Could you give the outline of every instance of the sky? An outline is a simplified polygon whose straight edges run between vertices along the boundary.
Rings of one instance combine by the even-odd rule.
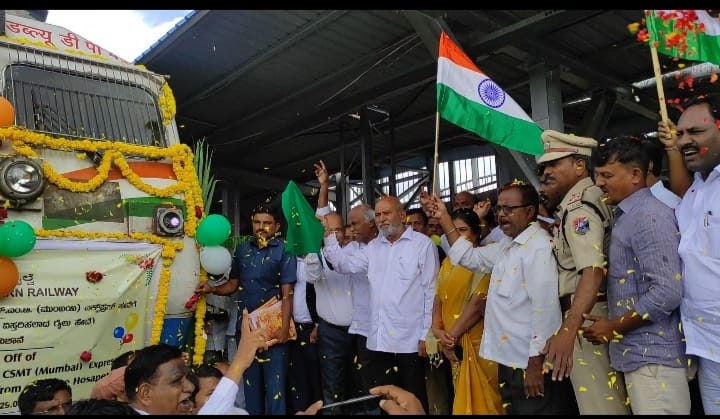
[[[79,35],[122,58],[128,61],[132,62],[163,36],[187,15],[192,10],[49,10],[46,22],[52,24],[61,26]]]

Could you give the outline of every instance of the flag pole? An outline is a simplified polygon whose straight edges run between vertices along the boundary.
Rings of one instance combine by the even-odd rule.
[[[435,120],[436,124],[435,133],[434,156],[433,173],[432,193],[439,196],[440,192],[437,188],[438,188],[438,174],[439,166],[438,168],[439,150],[439,120],[440,116],[439,111],[436,111],[436,116]]]
[[[663,121],[667,121],[669,119],[668,116],[665,97],[664,92],[661,69],[657,50],[655,46],[651,44],[650,46],[656,85],[660,107],[660,111],[661,117]]]

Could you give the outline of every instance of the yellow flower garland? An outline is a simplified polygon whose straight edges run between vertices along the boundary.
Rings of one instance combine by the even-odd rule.
[[[14,151],[20,155],[36,159],[38,155],[32,147],[45,148],[63,151],[86,152],[105,152],[97,169],[98,174],[86,182],[75,182],[58,173],[47,161],[43,161],[43,168],[49,182],[63,189],[75,192],[91,192],[103,185],[107,180],[113,163],[118,167],[127,181],[138,189],[152,196],[161,197],[169,197],[182,193],[186,207],[185,234],[194,238],[197,229],[198,221],[194,208],[203,206],[201,190],[193,164],[193,152],[186,144],[178,144],[165,148],[150,146],[142,146],[105,140],[55,138],[18,127],[0,128],[0,139],[10,140]],[[35,234],[40,237],[53,237],[87,239],[113,239],[117,240],[130,239],[162,245],[163,268],[161,272],[151,332],[150,344],[159,344],[163,326],[171,277],[170,268],[178,251],[183,249],[183,242],[145,233],[131,233],[89,232],[70,230],[52,230],[38,229]],[[177,179],[176,183],[162,189],[156,188],[144,182],[131,168],[127,162],[125,155],[141,156],[152,159],[165,158],[170,159]],[[201,364],[206,345],[206,340],[202,328],[206,311],[206,301],[203,295],[196,304],[195,321],[195,349],[194,360],[196,364]],[[174,117],[174,100],[168,86],[164,94],[166,98],[170,98],[171,112]],[[201,267],[201,283],[207,280],[205,271]]]
[[[176,114],[176,104],[173,92],[165,79],[164,81],[161,90],[160,96],[158,98],[158,103],[162,111],[162,121],[165,126],[170,125]],[[135,64],[136,67],[147,71],[146,65],[141,64]]]
[[[158,101],[162,111],[162,119],[163,125],[169,125],[172,121],[176,113],[176,103],[171,89],[169,85],[166,80],[163,84],[161,91],[161,95],[159,96]]]
[[[206,342],[204,326],[205,326],[204,318],[207,310],[207,302],[205,297],[203,294],[196,304],[195,321],[195,328],[194,332],[195,336],[195,343],[192,363],[197,366],[203,363],[205,348],[206,350]],[[207,282],[207,274],[205,270],[201,268],[200,281],[201,284]]]

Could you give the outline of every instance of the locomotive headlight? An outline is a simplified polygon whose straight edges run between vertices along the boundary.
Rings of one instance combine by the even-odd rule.
[[[174,207],[158,207],[154,209],[153,229],[155,234],[162,236],[178,236],[184,234],[184,215],[182,209]]]
[[[36,160],[23,157],[8,158],[0,162],[0,192],[7,198],[19,205],[24,205],[38,198],[43,192],[47,184],[47,182],[44,172],[40,163]]]

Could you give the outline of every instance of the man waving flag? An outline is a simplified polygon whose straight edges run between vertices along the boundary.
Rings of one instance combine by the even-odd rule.
[[[541,155],[544,148],[540,139],[542,130],[504,90],[479,69],[467,55],[443,32],[440,39],[437,80],[437,107],[439,115],[448,121],[476,134],[486,140],[509,149],[535,155]]]

